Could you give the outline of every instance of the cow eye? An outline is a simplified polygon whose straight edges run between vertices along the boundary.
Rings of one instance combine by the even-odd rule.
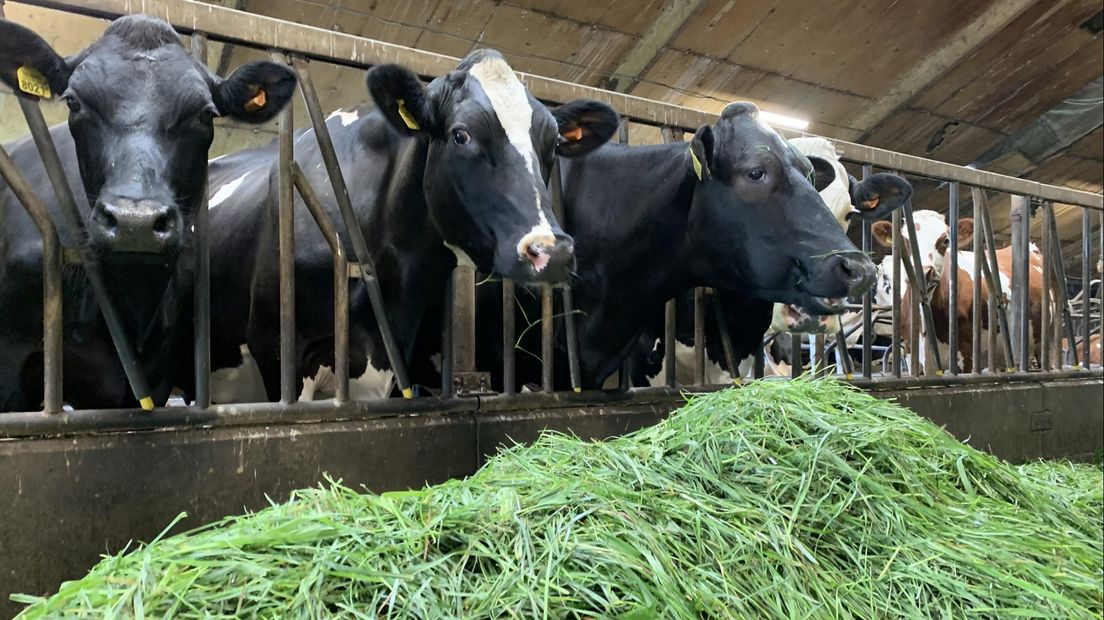
[[[62,99],[66,104],[71,114],[72,113],[76,113],[80,111],[81,107],[80,103],[74,95],[68,94],[62,95]]]
[[[471,138],[470,134],[466,130],[462,129],[454,129],[452,133],[452,138],[455,144],[460,145],[464,145],[470,143]]]
[[[747,172],[747,177],[754,181],[758,181],[764,178],[766,173],[764,169],[760,168],[755,168]]]

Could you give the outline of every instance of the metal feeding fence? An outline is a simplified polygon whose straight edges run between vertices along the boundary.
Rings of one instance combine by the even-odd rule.
[[[279,179],[280,403],[212,405],[210,401],[210,274],[206,201],[195,219],[195,403],[188,407],[166,408],[151,415],[132,411],[63,411],[61,277],[62,261],[80,261],[88,276],[135,394],[140,400],[150,395],[92,256],[62,248],[46,209],[4,151],[0,148],[0,171],[43,235],[44,287],[44,411],[0,415],[0,436],[35,436],[73,431],[224,423],[227,419],[261,421],[317,419],[353,410],[382,415],[457,410],[460,395],[487,393],[490,377],[475,368],[475,275],[470,268],[457,267],[451,280],[443,332],[442,395],[438,398],[352,402],[349,398],[349,279],[360,279],[366,287],[400,392],[411,397],[410,381],[383,308],[383,296],[340,169],[310,72],[313,61],[362,68],[382,63],[401,63],[425,78],[445,74],[457,65],[454,58],[188,0],[30,0],[25,3],[107,19],[139,11],[163,18],[190,38],[195,57],[205,62],[208,39],[264,50],[293,66],[345,228],[351,238],[351,257],[293,156],[293,118],[291,105],[279,117]],[[852,143],[832,141],[845,161],[862,165],[864,176],[877,169],[947,182],[950,246],[957,249],[961,191],[969,187],[978,234],[973,237],[972,283],[987,283],[988,304],[982,304],[982,287],[973,286],[972,352],[1004,350],[1006,367],[973,368],[972,378],[956,377],[960,383],[1000,380],[1000,375],[1030,372],[1042,377],[1085,373],[1093,334],[1100,335],[1100,284],[1092,285],[1093,219],[1104,215],[1104,196],[1015,178]],[[835,350],[838,372],[857,383],[937,383],[949,380],[942,375],[964,375],[954,354],[961,336],[953,311],[947,328],[950,357],[942,359],[937,346],[920,347],[921,341],[938,332],[931,308],[930,290],[918,268],[921,257],[915,234],[902,244],[901,226],[915,230],[911,204],[893,214],[892,293],[889,305],[875,306],[872,291],[851,308],[861,313],[861,323],[847,332],[813,338],[805,364],[800,336],[791,334],[792,373],[826,372],[829,352]],[[336,397],[330,401],[296,403],[293,205],[298,192],[334,256]],[[522,73],[522,79],[535,97],[550,104],[585,97],[609,103],[627,121],[660,128],[665,141],[681,141],[685,132],[715,121],[716,116],[688,108]],[[1044,326],[1038,355],[1032,356],[1028,295],[1005,295],[999,275],[987,191],[1011,194],[1013,266],[1010,285],[1021,292],[1028,281],[1032,215],[1042,218],[1043,295]],[[22,109],[70,227],[79,231],[83,223],[37,103],[20,97]],[[1067,298],[1067,282],[1052,202],[1082,208],[1081,289],[1075,302]],[[724,318],[717,298],[703,288],[694,292],[694,385],[705,385],[705,305],[712,303],[717,317]],[[541,286],[542,391],[553,392],[554,286]],[[559,284],[572,387],[580,391],[571,287]],[[633,401],[642,391],[627,392],[627,373],[621,372],[621,391],[553,396],[589,404]],[[887,364],[877,373],[874,314],[888,311],[892,317],[891,344],[883,347]],[[503,285],[503,343],[515,342],[513,282]],[[675,304],[667,304],[665,323],[666,360],[675,359]],[[515,393],[515,348],[504,346],[504,393]],[[725,324],[719,325],[729,372],[740,376]],[[958,299],[958,254],[949,252],[950,299]],[[902,322],[903,275],[914,307],[907,335]],[[556,216],[563,218],[558,166],[552,170],[551,188]],[[665,380],[668,392],[676,387],[675,364],[668,362]],[[872,252],[871,224],[863,222],[863,251]],[[848,337],[861,330],[861,345],[848,347]],[[763,376],[763,356],[757,356],[753,376]],[[982,325],[1000,325],[989,330],[988,343],[982,342]],[[910,343],[907,373],[901,343]],[[852,347],[861,366],[857,374],[852,367]],[[623,125],[619,140],[627,141],[627,125]],[[922,365],[934,377],[920,378]]]

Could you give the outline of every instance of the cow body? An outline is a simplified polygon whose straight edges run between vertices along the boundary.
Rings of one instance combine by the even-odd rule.
[[[427,311],[439,303],[456,261],[525,282],[562,279],[574,258],[572,243],[551,214],[546,178],[554,153],[570,157],[597,147],[616,131],[617,116],[607,105],[589,101],[572,102],[550,112],[531,97],[499,54],[485,49],[467,57],[457,70],[424,88],[413,74],[392,64],[370,70],[367,81],[375,103],[335,113],[326,121],[359,225],[369,248],[396,340],[409,361],[418,329]],[[274,145],[221,158],[211,163],[212,267],[212,368],[240,370],[242,343],[255,359],[269,399],[279,397],[279,289],[277,223],[277,154]],[[319,381],[334,367],[332,261],[330,249],[303,205],[295,208],[296,372],[301,382],[306,377],[309,395],[321,395]],[[350,377],[362,377],[351,389],[359,397],[385,396],[390,390],[390,367],[364,285],[357,280],[350,290]],[[295,137],[295,157],[333,222],[342,222],[312,129]],[[256,395],[229,394],[214,384],[212,390],[231,400],[256,400]],[[344,226],[338,225],[343,245],[352,248]]]
[[[190,227],[206,175],[206,153],[213,136],[213,119],[221,114],[256,123],[265,120],[286,103],[296,83],[291,70],[271,63],[250,63],[224,81],[191,58],[168,23],[147,16],[133,15],[117,19],[93,45],[75,56],[64,60],[33,32],[10,22],[0,21],[0,78],[19,92],[18,72],[33,69],[41,76],[34,94],[59,96],[69,108],[69,122],[50,129],[83,221],[84,235],[67,227],[34,145],[29,136],[9,146],[12,158],[45,203],[64,247],[84,246],[101,271],[108,295],[118,309],[123,329],[136,352],[138,367],[152,385],[152,401],[165,402],[173,383],[173,345],[182,309],[191,305]],[[0,411],[36,409],[42,401],[42,240],[28,215],[6,186],[0,182],[0,315],[5,317],[0,328]],[[75,407],[119,407],[136,403],[81,265],[67,265],[63,271],[63,351],[64,399]],[[245,105],[263,92],[263,103],[246,110]]]

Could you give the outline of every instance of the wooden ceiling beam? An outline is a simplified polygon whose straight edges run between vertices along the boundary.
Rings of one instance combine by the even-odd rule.
[[[607,82],[606,89],[618,92],[627,93],[638,83],[640,75],[654,62],[660,52],[677,34],[703,3],[705,0],[670,0],[637,42],[624,56]]]

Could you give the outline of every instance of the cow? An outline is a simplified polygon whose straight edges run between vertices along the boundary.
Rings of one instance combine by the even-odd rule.
[[[269,119],[291,99],[297,79],[288,67],[269,62],[248,63],[224,80],[193,59],[169,24],[150,16],[132,15],[116,19],[96,42],[72,57],[62,58],[36,33],[9,21],[0,21],[0,78],[18,93],[60,98],[68,107],[68,122],[49,129],[85,223],[85,236],[66,227],[36,148],[29,136],[6,146],[19,169],[46,203],[64,246],[86,245],[95,256],[142,371],[150,381],[152,393],[142,407],[166,402],[173,383],[173,336],[181,318],[181,307],[190,305],[191,225],[206,180],[207,152],[213,137],[213,120],[220,115],[255,124]],[[0,411],[38,409],[43,399],[42,240],[37,228],[5,184],[0,181],[0,317]],[[64,400],[74,407],[120,407],[137,405],[81,266],[67,265],[63,277],[63,344]]]
[[[562,281],[574,263],[574,243],[552,215],[547,180],[555,156],[574,158],[594,150],[613,135],[620,120],[610,106],[591,100],[576,100],[550,110],[533,98],[500,54],[492,50],[477,50],[464,58],[456,69],[424,86],[411,71],[396,65],[378,65],[367,73],[367,87],[374,103],[333,113],[326,123],[375,267],[396,341],[410,364],[417,330],[428,309],[438,303],[457,263],[529,283]],[[243,343],[257,364],[269,401],[279,397],[278,315],[279,311],[276,220],[277,152],[272,145],[230,155],[212,162],[210,179],[212,288],[219,292],[212,299],[212,369],[241,370]],[[331,252],[306,209],[298,205],[295,218],[296,325],[298,390],[305,379],[334,366],[332,266]],[[390,365],[363,284],[356,281],[350,293],[350,375],[368,386],[359,396],[385,396],[392,390]],[[295,157],[333,221],[341,221],[312,129],[295,137]],[[225,398],[241,401],[259,396],[229,392]],[[343,226],[339,226],[344,245],[351,247]]]
[[[987,333],[982,333],[983,359],[975,360],[972,352],[973,268],[975,256],[971,251],[958,249],[958,299],[950,299],[950,271],[947,267],[949,246],[949,227],[942,214],[922,209],[914,213],[915,230],[901,229],[903,247],[908,247],[910,235],[915,235],[920,251],[920,275],[931,292],[930,302],[941,360],[945,368],[948,362],[949,320],[952,315],[956,317],[959,332],[957,363],[962,372],[971,372],[976,364],[997,367],[1008,366],[1002,351],[989,352]],[[1034,244],[1029,244],[1028,316],[1032,346],[1035,354],[1040,355],[1043,263],[1042,254]],[[995,251],[1002,290],[1006,302],[1014,304],[1020,292],[1012,283],[1012,247],[1006,247]],[[901,299],[900,322],[904,333],[908,333],[914,318],[912,311],[911,287],[905,286]],[[959,248],[970,247],[974,232],[973,218],[961,218],[957,224]],[[883,221],[875,223],[872,228],[873,238],[884,247],[892,247],[892,224]],[[981,282],[981,322],[983,330],[991,329],[988,322],[989,289],[986,283]],[[922,321],[920,346],[925,347],[928,339]],[[921,347],[920,356],[922,370],[927,368],[926,353]],[[907,338],[903,346],[909,351]]]
[[[791,139],[790,143],[798,152],[832,166],[833,179],[818,191],[840,230],[846,231],[852,218],[857,215],[863,218],[882,217],[903,205],[911,197],[912,187],[905,179],[889,173],[878,173],[860,181],[849,175],[832,143],[825,138],[811,136]],[[774,303],[766,336],[789,332],[818,333],[834,333],[862,316],[855,313],[829,314],[809,312],[797,304]],[[664,379],[664,349],[660,330],[647,332],[640,343],[642,350],[633,357],[633,385],[659,385]],[[677,324],[676,366],[679,382],[685,382],[692,364],[693,329],[691,291],[680,293],[676,312]],[[706,309],[706,366],[705,383],[710,384],[730,383],[733,379],[727,369],[714,308],[711,303]],[[719,286],[715,291],[731,334],[747,322],[748,302],[739,300],[740,295]],[[747,376],[751,364],[745,360],[741,365],[740,376]]]
[[[757,349],[770,318],[771,300],[786,301],[820,312],[839,312],[843,299],[868,288],[874,276],[873,264],[847,240],[817,192],[835,179],[829,162],[803,156],[760,119],[756,105],[740,101],[726,106],[716,124],[700,126],[690,142],[642,146],[607,144],[587,157],[563,163],[565,228],[576,238],[577,266],[573,279],[582,388],[599,388],[632,351],[643,331],[661,320],[665,300],[692,286],[729,286],[737,297],[749,305],[750,320],[740,325],[737,339]],[[478,313],[483,331],[477,350],[479,367],[494,371],[501,366],[500,305],[495,287],[487,285]],[[538,380],[540,367],[529,355],[518,355],[517,374],[521,383]],[[518,294],[518,304],[526,307],[519,320],[536,316],[531,296]],[[518,346],[527,351],[537,351],[530,329]],[[559,338],[557,360],[565,362],[564,341]],[[557,371],[559,385],[566,385],[567,373]]]

